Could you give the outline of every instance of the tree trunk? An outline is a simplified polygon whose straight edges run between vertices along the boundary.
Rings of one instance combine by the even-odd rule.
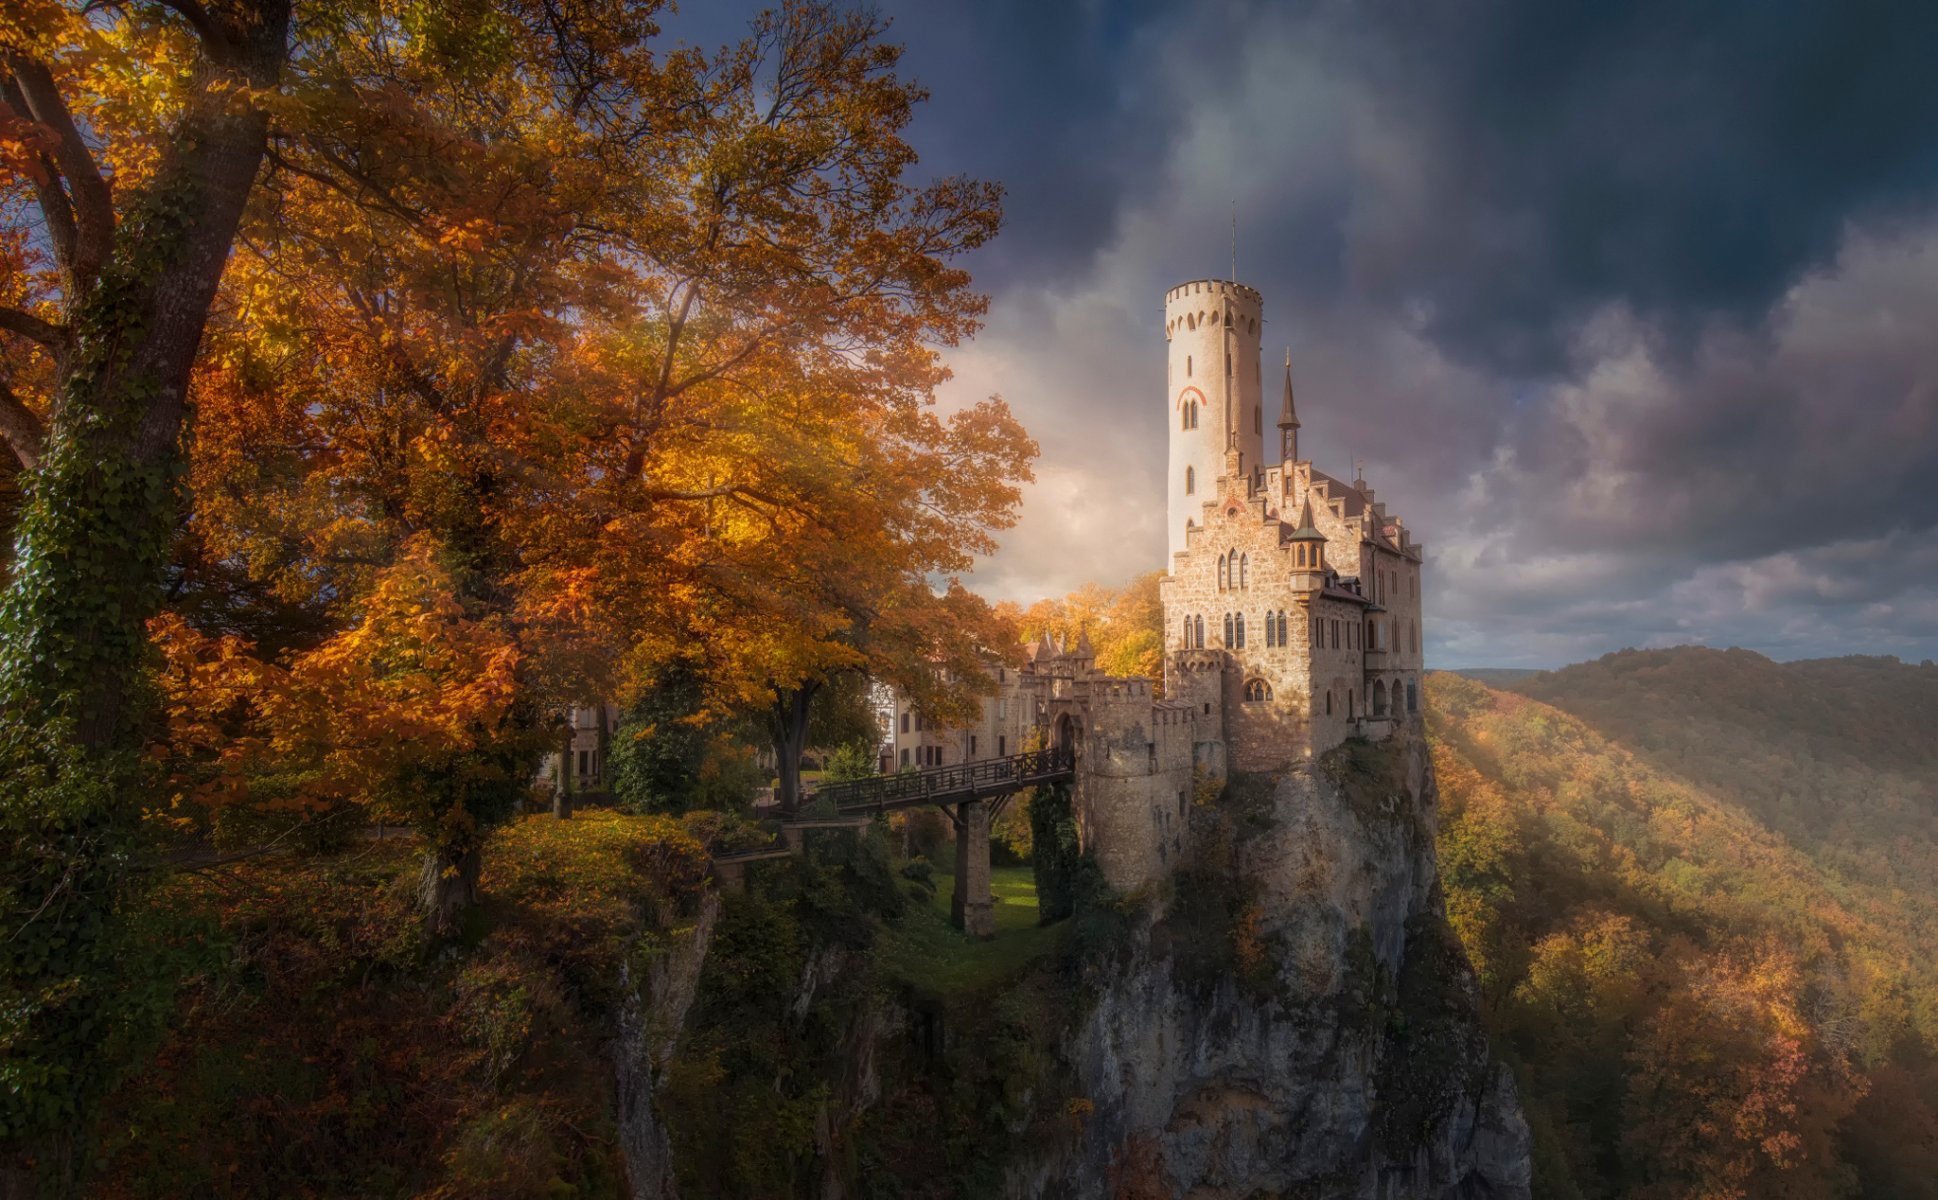
[[[259,0],[197,11],[203,52],[186,111],[146,184],[130,188],[120,213],[79,136],[61,138],[58,185],[40,191],[53,252],[62,269],[67,346],[46,434],[15,526],[15,560],[0,612],[0,912],[25,914],[0,956],[10,996],[27,998],[9,1013],[17,1078],[46,1080],[46,1088],[0,1098],[0,1169],[10,1173],[31,1153],[90,1126],[92,1104],[123,1065],[106,1060],[105,1046],[140,1041],[125,1034],[148,1018],[116,982],[123,913],[135,884],[139,816],[148,779],[141,757],[155,718],[146,623],[162,603],[162,569],[176,522],[186,395],[201,336],[265,148],[269,118],[248,99],[274,88],[286,57],[290,0]],[[44,65],[11,48],[0,60],[12,95],[25,94],[37,120],[72,127],[55,79]]]
[[[595,760],[594,765],[599,784],[597,791],[606,794],[610,804],[611,782],[609,776],[609,757],[611,728],[609,719],[610,715],[606,704],[602,703],[597,706],[597,720]]]
[[[771,729],[777,760],[777,796],[783,815],[793,815],[799,811],[801,796],[800,761],[805,748],[811,703],[817,685],[809,684],[795,689],[775,689],[775,702],[771,711]]]
[[[419,900],[430,934],[439,937],[453,936],[460,931],[463,913],[477,902],[481,867],[481,851],[474,846],[467,849],[437,847],[427,852],[419,884]]]
[[[560,766],[553,794],[553,816],[558,819],[570,819],[573,813],[575,776],[573,759],[576,728],[572,713],[569,709],[566,716],[559,759]]]

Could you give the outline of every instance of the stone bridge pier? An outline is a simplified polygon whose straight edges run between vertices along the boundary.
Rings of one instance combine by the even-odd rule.
[[[986,939],[994,936],[995,926],[990,864],[992,810],[989,800],[965,800],[953,806],[950,814],[955,828],[955,879],[952,900],[952,921],[956,927],[972,937]]]

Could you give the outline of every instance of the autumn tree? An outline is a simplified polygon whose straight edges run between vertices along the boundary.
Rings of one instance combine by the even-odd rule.
[[[17,1156],[38,1143],[37,1169],[64,1176],[68,1129],[111,1070],[104,1032],[144,994],[115,988],[118,917],[131,869],[142,744],[151,718],[146,620],[155,613],[175,513],[190,377],[204,325],[265,149],[271,94],[287,61],[288,0],[171,0],[100,7],[29,0],[0,16],[0,166],[7,195],[0,275],[0,433],[26,477],[10,577],[0,604],[0,855],[0,905],[7,927],[0,949],[0,1136]]]
[[[1165,573],[1155,570],[1136,577],[1118,590],[1090,582],[1063,597],[1040,599],[1026,608],[1006,605],[1006,612],[1016,620],[1026,640],[1034,641],[1046,635],[1066,645],[1073,645],[1082,637],[1089,637],[1098,668],[1115,675],[1141,677],[1162,681],[1165,644],[1159,584]]]

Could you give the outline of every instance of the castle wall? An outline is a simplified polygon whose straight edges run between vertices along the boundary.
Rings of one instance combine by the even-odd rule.
[[[1081,839],[1114,889],[1129,892],[1148,886],[1165,876],[1181,854],[1194,782],[1194,753],[1198,738],[1198,710],[1179,702],[1153,701],[1149,681],[1094,678],[1049,705],[1053,714],[1087,722],[1079,746],[1075,806]]]

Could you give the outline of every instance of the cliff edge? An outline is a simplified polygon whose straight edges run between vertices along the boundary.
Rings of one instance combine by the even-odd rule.
[[[1005,1190],[1013,1196],[1401,1198],[1526,1197],[1530,1174],[1529,1135],[1507,1070],[1490,1059],[1471,971],[1445,920],[1434,855],[1436,789],[1426,745],[1416,737],[1381,744],[1347,743],[1308,771],[1232,780],[1218,800],[1193,811],[1190,850],[1156,916],[1140,925],[1129,952],[1097,977],[1095,1001],[1062,1046],[1094,1111],[1066,1147],[1011,1172]]]

